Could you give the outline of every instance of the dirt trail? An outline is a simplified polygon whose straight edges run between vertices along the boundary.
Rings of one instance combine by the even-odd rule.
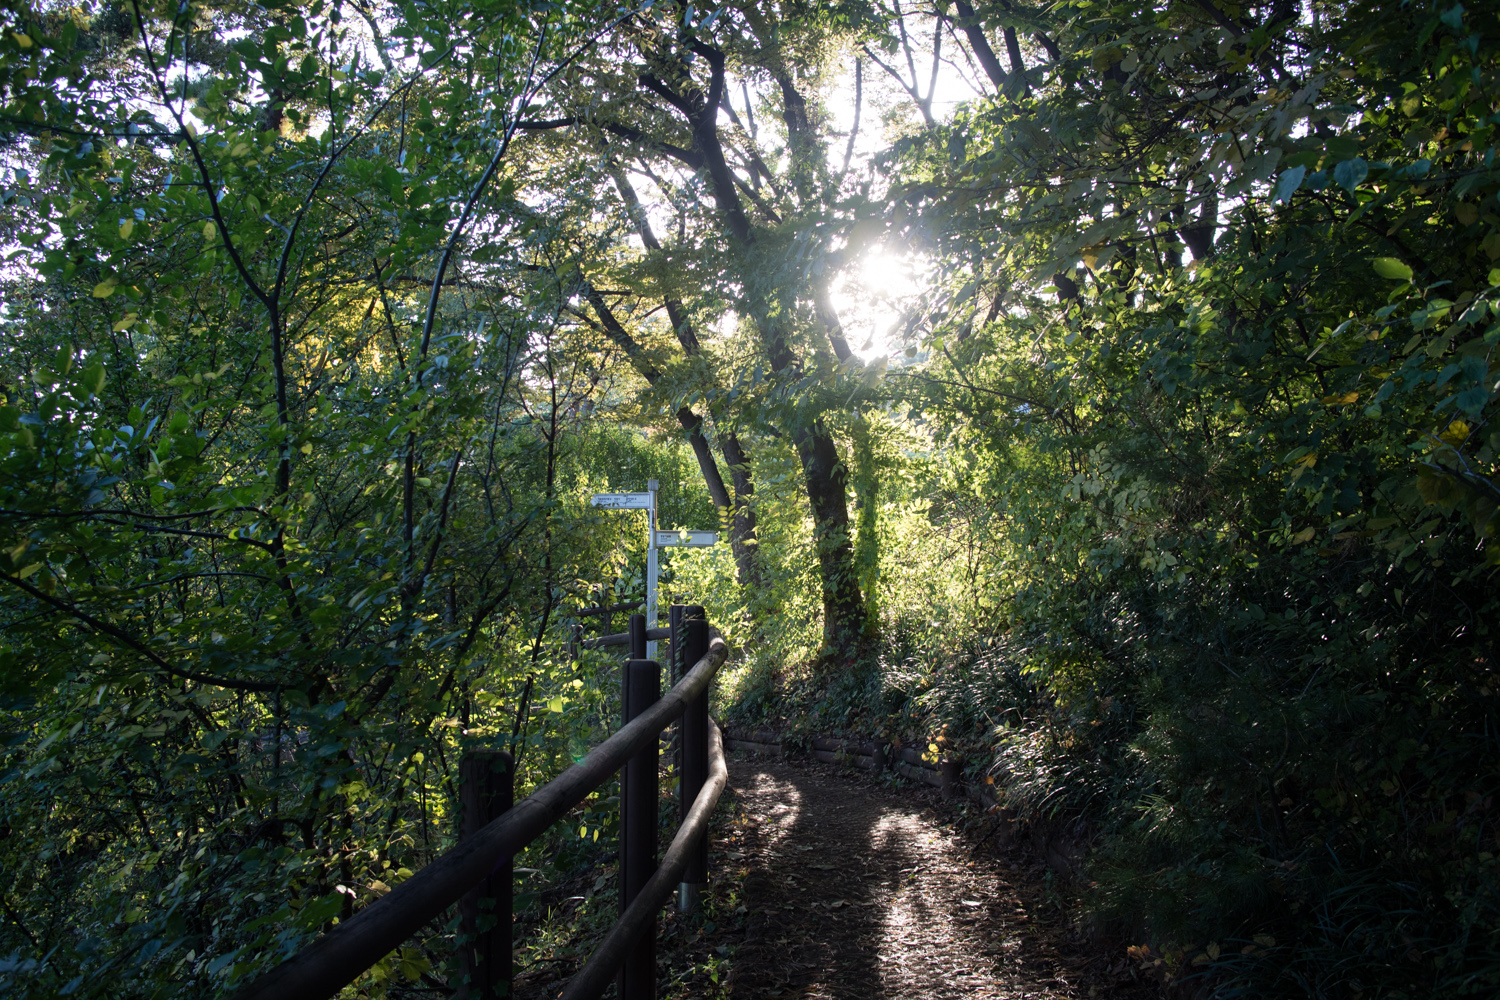
[[[731,1000],[935,1000],[939,998],[1066,998],[1134,995],[1096,962],[1092,968],[1072,954],[1063,932],[1035,919],[1030,906],[1042,907],[1035,881],[1019,865],[967,844],[915,793],[885,789],[822,765],[737,754],[730,761],[730,780],[741,821],[736,854],[744,853],[743,903],[751,914],[735,956],[729,985]]]

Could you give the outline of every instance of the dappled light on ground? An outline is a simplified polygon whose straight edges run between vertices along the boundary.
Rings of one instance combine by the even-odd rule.
[[[1098,988],[1077,990],[1077,978],[1053,946],[1051,933],[1036,930],[1001,861],[975,852],[915,798],[819,768],[749,757],[731,761],[731,783],[746,825],[744,901],[750,912],[746,936],[735,957],[730,993],[734,1000],[801,998],[808,1000],[910,1000],[945,997],[996,998],[1098,996]]]

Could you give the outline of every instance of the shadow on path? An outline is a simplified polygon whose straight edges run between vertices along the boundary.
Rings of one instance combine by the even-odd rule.
[[[926,1000],[930,998],[1036,998],[1076,996],[1067,971],[1038,960],[1026,940],[1030,918],[994,859],[979,857],[912,797],[844,778],[816,765],[736,754],[730,761],[730,780],[740,809],[749,817],[744,836],[744,903],[749,912],[746,935],[737,952],[729,985],[731,1000]]]

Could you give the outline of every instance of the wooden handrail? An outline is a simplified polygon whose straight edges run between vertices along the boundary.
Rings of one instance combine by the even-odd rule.
[[[589,617],[607,615],[616,611],[627,610],[633,610],[642,606],[645,602],[644,598],[638,600],[619,602],[614,604],[580,608],[572,613],[574,617]]]
[[[631,633],[625,632],[606,635],[583,641],[580,645],[586,649],[593,649],[611,646],[628,646],[631,641]],[[645,636],[647,640],[658,640],[671,638],[671,630],[667,628],[646,629]]]
[[[629,951],[645,932],[653,928],[656,913],[669,896],[689,863],[699,839],[705,836],[709,820],[727,783],[728,772],[719,728],[709,722],[709,777],[694,801],[687,818],[680,826],[658,869],[627,908],[581,970],[568,982],[558,1000],[596,1000],[607,988]]]
[[[715,635],[708,650],[688,674],[661,699],[598,746],[583,759],[471,837],[452,848],[393,889],[236,994],[235,1000],[327,1000],[453,904],[494,870],[507,857],[517,853],[612,776],[627,759],[658,738],[660,731],[682,715],[692,700],[704,692],[727,657],[727,645]]]

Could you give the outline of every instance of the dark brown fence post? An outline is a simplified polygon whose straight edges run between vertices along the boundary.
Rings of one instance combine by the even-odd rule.
[[[680,723],[681,741],[679,783],[680,818],[685,822],[695,800],[708,778],[709,769],[708,696],[706,691],[688,705]],[[708,881],[706,836],[693,849],[679,886],[678,907],[681,912],[690,912],[698,909],[700,887]],[[683,669],[687,669],[707,653],[710,640],[710,631],[701,606],[693,606],[686,609],[681,627]]]
[[[646,656],[646,645],[647,641],[646,632],[647,627],[645,615],[641,614],[633,614],[629,616],[630,653],[631,659],[644,660]]]
[[[630,614],[627,619],[627,632],[629,636],[629,654],[627,660],[645,660],[646,652],[646,629],[645,616],[640,614]],[[633,716],[629,710],[630,701],[629,686],[629,672],[626,666],[622,666],[620,671],[621,699],[623,722],[629,722]],[[622,782],[621,794],[622,798],[622,817],[624,806],[623,801],[624,789]],[[622,769],[622,781],[626,771]]]
[[[460,949],[460,966],[465,980],[457,995],[468,1000],[495,1000],[511,996],[513,912],[513,860],[507,856],[477,888],[460,899],[460,929],[463,943]],[[467,839],[512,807],[514,768],[511,753],[501,750],[466,753],[460,763],[461,839]]]
[[[620,907],[622,914],[656,871],[659,740],[654,740],[626,763],[621,776]],[[644,933],[621,967],[619,981],[619,1000],[656,1000],[656,937],[654,926]],[[660,699],[661,669],[655,661],[631,658],[625,665],[624,722],[628,723]],[[634,641],[637,618],[644,626],[644,616],[632,616],[632,636]]]
[[[667,681],[669,687],[678,683],[686,670],[682,661],[682,648],[683,638],[681,627],[686,606],[673,603],[668,607],[668,631],[669,635]],[[679,781],[681,777],[682,757],[681,724],[675,727],[669,743],[673,769]]]
[[[944,799],[951,799],[957,797],[960,793],[965,762],[960,758],[946,756],[941,760],[939,769],[941,794]]]

